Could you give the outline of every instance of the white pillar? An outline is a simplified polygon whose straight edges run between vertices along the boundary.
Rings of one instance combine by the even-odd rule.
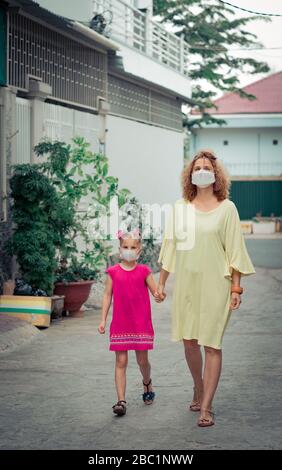
[[[34,146],[39,143],[43,136],[44,112],[44,102],[52,93],[52,88],[47,84],[43,82],[30,79],[29,82],[29,89],[28,96],[31,101],[31,162],[35,164],[35,155],[33,150]]]
[[[153,32],[153,27],[151,19],[152,17],[152,11],[149,9],[146,10],[145,25],[145,52],[150,56],[152,56],[152,50]]]
[[[0,195],[2,204],[1,205],[1,213],[0,217],[2,222],[7,221],[7,214],[8,200],[7,202],[8,188],[7,179],[10,172],[9,166],[14,163],[14,157],[16,153],[16,91],[10,87],[0,87]]]
[[[184,34],[181,34],[180,39],[180,69],[180,73],[184,74],[185,68],[184,48]]]

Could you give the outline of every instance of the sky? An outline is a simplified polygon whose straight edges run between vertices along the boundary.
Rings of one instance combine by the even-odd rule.
[[[280,49],[269,49],[257,51],[252,51],[252,57],[257,60],[261,60],[267,62],[271,69],[271,74],[282,70],[282,16],[280,17],[272,17],[272,22],[256,21],[248,26],[249,31],[257,35],[258,39],[265,47],[269,48],[280,47]],[[256,11],[262,13],[282,14],[282,0],[226,0],[232,4],[244,8]],[[245,86],[266,76],[265,74],[258,74],[256,75],[241,75],[240,80],[241,86]],[[250,14],[237,10],[236,14],[238,17],[245,16],[250,16]],[[241,51],[239,55],[243,55]]]

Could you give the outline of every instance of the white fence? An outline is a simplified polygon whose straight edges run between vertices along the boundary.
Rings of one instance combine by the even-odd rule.
[[[48,103],[44,103],[44,112],[43,135],[53,140],[59,140],[64,141],[69,144],[73,138],[78,136],[83,137],[90,143],[92,151],[99,151],[99,143],[98,139],[99,127],[99,117],[96,115]]]
[[[266,162],[261,162],[259,161],[246,163],[242,162],[238,163],[234,163],[224,162],[224,165],[232,176],[275,176],[282,175],[282,160],[279,162],[270,159]]]
[[[52,140],[60,140],[70,144],[73,138],[77,136],[84,137],[90,144],[91,150],[96,152],[100,150],[98,137],[99,133],[99,127],[100,118],[96,115],[48,103],[44,103],[43,119],[42,126],[42,138],[46,137]],[[28,99],[16,98],[16,153],[13,159],[14,164],[30,163],[31,159],[32,150],[31,147],[31,111],[32,113],[31,103]]]

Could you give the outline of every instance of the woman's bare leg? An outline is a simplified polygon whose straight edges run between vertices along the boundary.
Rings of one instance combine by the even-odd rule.
[[[210,418],[210,415],[204,410],[211,410],[212,404],[213,399],[216,391],[220,376],[221,372],[222,362],[222,351],[220,350],[205,346],[205,363],[203,381],[204,388],[204,392],[201,407],[201,417]]]
[[[183,340],[184,345],[186,361],[192,376],[196,390],[202,391],[203,387],[202,370],[203,364],[201,350],[197,340],[187,340]]]

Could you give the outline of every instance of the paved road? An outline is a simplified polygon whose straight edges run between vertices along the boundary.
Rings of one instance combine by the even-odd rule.
[[[252,239],[254,240],[247,239],[246,243],[248,251],[252,259],[255,262],[256,266],[263,267],[278,269],[282,269],[282,239]]]
[[[99,336],[97,332],[99,311],[87,311],[83,319],[65,319],[54,324],[31,343],[23,346],[20,350],[0,355],[1,391],[0,449],[116,449],[276,449],[281,447],[281,403],[281,341],[282,269],[269,269],[258,266],[256,275],[242,280],[246,291],[240,311],[233,313],[223,344],[224,360],[222,377],[214,404],[216,415],[216,425],[211,428],[202,429],[196,426],[196,415],[186,410],[192,393],[192,384],[184,359],[182,343],[170,343],[170,310],[173,276],[169,279],[167,301],[161,305],[153,304],[153,313],[156,336],[156,347],[151,356],[155,389],[157,395],[155,403],[149,407],[144,406],[141,399],[142,389],[140,376],[135,364],[134,352],[130,356],[127,398],[129,404],[127,416],[117,419],[112,413],[111,406],[116,400],[113,382],[114,364],[114,354],[108,351],[108,338]],[[253,261],[262,256],[256,240],[247,242],[254,254]],[[275,265],[281,247],[270,247],[269,242],[263,244],[266,250],[274,250]]]

